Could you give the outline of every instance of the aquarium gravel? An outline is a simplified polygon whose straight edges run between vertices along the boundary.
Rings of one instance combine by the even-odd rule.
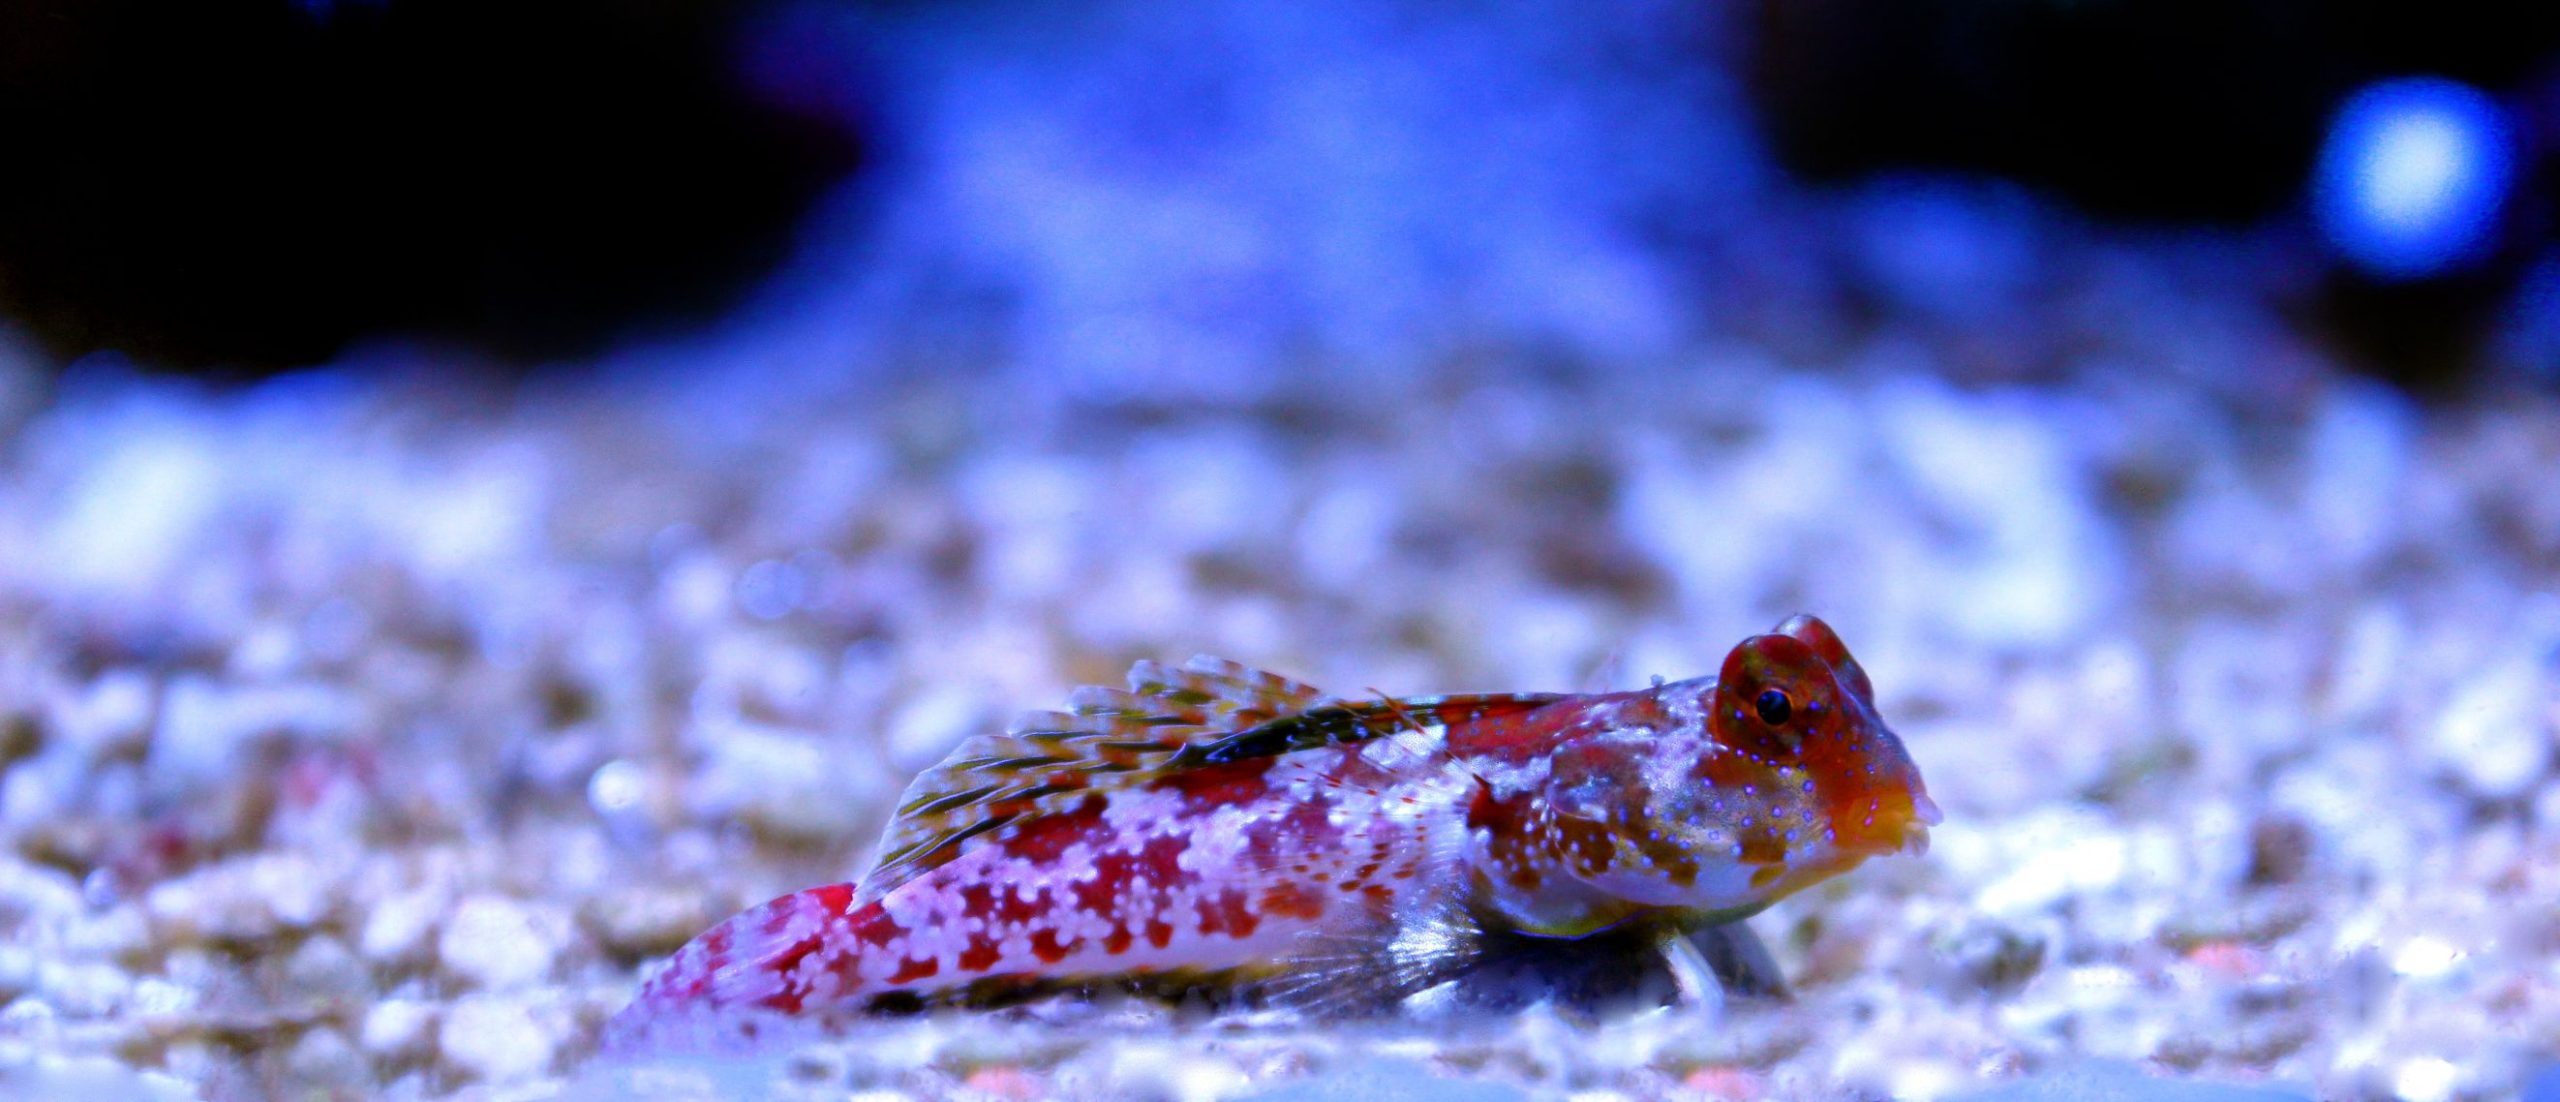
[[[1312,368],[1225,393],[1094,396],[1005,372],[878,373],[833,383],[563,378],[510,391],[416,376],[293,376],[226,394],[115,374],[74,375],[49,405],[15,372],[0,539],[0,1085],[155,1096],[966,1096],[1320,1097],[1344,1076],[1423,1083],[1415,1097],[1936,1097],[2106,1060],[2161,1077],[2432,1102],[2505,1093],[2551,1057],[2560,1013],[2560,792],[2550,784],[2560,671],[2560,407],[2532,392],[2432,406],[2310,362],[2271,388],[2261,374],[2137,370],[2138,346],[2041,381],[1960,385],[1928,370],[1928,350],[1880,343],[1833,363],[1785,367],[1740,344],[1654,364],[1557,371],[1497,357],[1370,374]],[[1755,918],[1797,997],[1591,1016],[1556,1006],[1359,1025],[1107,999],[855,1023],[743,1061],[590,1062],[598,1028],[664,953],[743,905],[857,872],[896,789],[957,740],[1148,657],[1228,654],[1321,682],[1401,693],[1476,688],[1598,689],[1708,671],[1732,639],[1801,609],[1842,625],[1947,817],[1927,858],[1875,862]]]

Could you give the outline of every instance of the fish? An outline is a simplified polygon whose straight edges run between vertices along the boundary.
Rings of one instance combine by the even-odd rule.
[[[1615,692],[1333,697],[1303,682],[1216,658],[1136,663],[1125,689],[1079,688],[1066,711],[1030,713],[1003,733],[970,738],[904,790],[866,875],[785,895],[719,923],[676,951],[607,1027],[608,1047],[628,1048],[746,1015],[856,1014],[914,1005],[984,1005],[1011,992],[1117,982],[1257,990],[1279,1005],[1340,1006],[1357,996],[1383,1004],[1449,981],[1479,956],[1487,938],[1580,939],[1644,929],[1663,938],[1733,923],[1877,856],[1926,852],[1929,829],[1943,820],[1900,738],[1881,719],[1867,673],[1823,620],[1801,614],[1733,646],[1716,675]]]

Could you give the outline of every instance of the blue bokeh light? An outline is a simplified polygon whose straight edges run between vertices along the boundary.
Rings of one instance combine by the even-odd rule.
[[[2352,95],[2335,116],[2321,150],[2313,185],[2314,214],[2332,248],[2365,272],[2386,279],[2421,279],[2461,269],[2487,253],[2515,175],[2515,132],[2504,110],[2484,92],[2451,80],[2423,76],[2375,82]]]

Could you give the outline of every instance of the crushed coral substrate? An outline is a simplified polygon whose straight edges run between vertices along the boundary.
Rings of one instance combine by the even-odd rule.
[[[76,375],[41,406],[33,372],[12,373],[0,535],[0,1090],[232,1097],[974,1096],[1331,1097],[1373,1079],[1447,1097],[1939,1097],[2106,1060],[2152,1076],[2432,1102],[2514,1090],[2560,1030],[2560,790],[2550,783],[2560,666],[2560,406],[2531,392],[2427,406],[2309,359],[2275,386],[2234,364],[2138,371],[2104,365],[2162,361],[2135,329],[2079,368],[2004,384],[1947,382],[1923,349],[1887,343],[1800,368],[1730,345],[1649,364],[1562,372],[1490,356],[1389,373],[1308,369],[1190,393],[1100,394],[1000,372],[876,373],[821,383],[740,376],[560,379],[509,393],[422,375],[293,377],[224,394],[127,376]],[[664,953],[743,905],[857,872],[898,787],[956,741],[1149,657],[1226,654],[1341,690],[1594,689],[1704,673],[1738,637],[1815,610],[1851,640],[1947,818],[1926,857],[1879,860],[1754,919],[1799,992],[1792,1005],[1686,1006],[1592,1020],[1558,1008],[1360,1028],[1107,999],[859,1023],[740,1061],[591,1062],[596,1031]]]

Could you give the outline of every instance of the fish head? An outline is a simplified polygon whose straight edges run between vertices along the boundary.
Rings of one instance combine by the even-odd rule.
[[[1756,767],[1799,779],[1799,792],[1812,796],[1829,844],[1862,857],[1908,851],[1925,852],[1928,828],[1942,820],[1901,738],[1881,719],[1867,674],[1831,628],[1818,618],[1800,614],[1781,623],[1774,632],[1745,639],[1730,652],[1719,675],[1709,722],[1721,755],[1711,754],[1698,764],[1697,775],[1712,779],[1729,758],[1742,774]]]
[[[1903,744],[1877,713],[1867,675],[1826,623],[1801,615],[1733,647],[1716,678],[1662,685],[1624,714],[1643,718],[1599,725],[1557,747],[1545,790],[1569,868],[1591,888],[1636,903],[1739,916],[1879,855],[1926,851],[1928,828],[1941,818]]]

